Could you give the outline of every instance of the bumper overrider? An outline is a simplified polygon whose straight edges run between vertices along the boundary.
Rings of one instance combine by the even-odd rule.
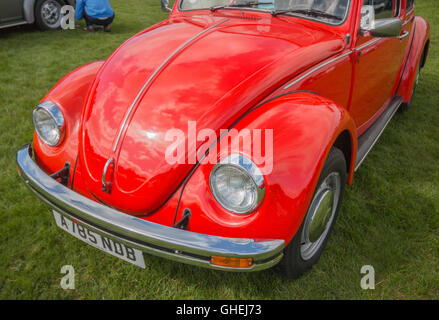
[[[202,234],[165,226],[140,219],[118,211],[109,207],[91,200],[66,187],[42,171],[32,159],[32,149],[30,145],[25,145],[17,152],[16,159],[19,174],[29,188],[55,211],[85,227],[103,236],[141,251],[176,261],[214,269],[236,271],[255,271],[270,268],[279,262],[283,256],[284,240],[263,240],[227,238]],[[232,267],[215,265],[211,263],[212,256],[216,257],[237,258],[253,258],[253,264],[248,267]]]

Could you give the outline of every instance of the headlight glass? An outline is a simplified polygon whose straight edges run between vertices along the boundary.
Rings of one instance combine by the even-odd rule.
[[[65,128],[64,119],[62,113],[58,107],[53,103],[49,101],[45,101],[37,106],[33,112],[33,120],[35,129],[39,137],[42,141],[50,146],[55,146],[59,145],[62,140],[64,133]]]
[[[226,209],[235,213],[244,214],[248,213],[254,210],[262,200],[265,192],[265,185],[263,177],[260,171],[252,161],[241,155],[233,154],[224,159],[212,169],[210,176],[210,188],[216,200]]]

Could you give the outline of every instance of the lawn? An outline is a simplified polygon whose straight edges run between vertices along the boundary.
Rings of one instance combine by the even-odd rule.
[[[430,22],[432,33],[429,59],[424,69],[413,105],[407,112],[397,114],[355,176],[353,187],[348,187],[339,217],[328,245],[318,264],[301,278],[294,281],[287,281],[272,270],[248,274],[216,272],[173,262],[145,254],[146,270],[138,268],[82,243],[58,228],[48,208],[30,192],[19,179],[15,166],[15,153],[19,147],[31,141],[33,130],[31,114],[34,107],[45,94],[64,74],[83,64],[108,57],[122,42],[139,31],[165,18],[166,14],[161,12],[159,0],[111,0],[117,16],[111,35],[101,32],[91,34],[78,30],[40,32],[31,26],[9,29],[0,31],[0,278],[0,299],[272,299],[439,299],[439,34],[439,2],[435,0],[416,0],[416,12]],[[76,289],[64,291],[60,286],[62,265],[74,265],[76,277]],[[376,290],[363,290],[360,286],[361,275],[360,270],[363,265],[371,265],[375,268]]]

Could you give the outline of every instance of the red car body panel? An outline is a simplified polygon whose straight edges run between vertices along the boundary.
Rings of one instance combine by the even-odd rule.
[[[61,108],[67,123],[64,141],[59,147],[48,147],[34,134],[34,149],[38,164],[48,173],[58,171],[67,160],[72,165],[69,186],[89,198],[146,220],[170,226],[181,217],[184,208],[191,208],[192,214],[188,230],[217,236],[291,240],[304,217],[328,152],[342,132],[347,132],[350,138],[349,171],[349,184],[353,180],[358,138],[386,108],[395,93],[409,101],[417,65],[429,38],[429,27],[424,19],[407,16],[401,10],[401,17],[408,19],[405,28],[415,29],[405,40],[383,39],[361,50],[372,37],[358,35],[361,1],[355,0],[346,20],[339,26],[330,26],[314,21],[285,15],[274,17],[265,12],[233,10],[213,13],[207,10],[180,12],[176,3],[169,19],[147,29],[128,40],[104,62],[96,62],[77,69],[62,79],[42,101],[51,100]],[[165,148],[170,144],[165,139],[166,131],[173,128],[187,131],[188,121],[197,121],[197,132],[204,128],[211,128],[218,133],[221,129],[272,128],[274,141],[274,170],[265,176],[267,191],[262,204],[251,214],[240,216],[227,211],[217,203],[209,189],[209,174],[213,165],[208,163],[170,165],[164,161]],[[110,158],[114,158],[114,168],[110,173],[113,184],[111,193],[102,192],[102,170]],[[375,70],[367,70],[368,62],[376,64],[377,70],[394,70],[377,76]],[[400,58],[390,60],[388,50]],[[220,150],[216,156],[220,160],[226,153]],[[195,155],[186,153],[186,161]]]
[[[73,177],[74,165],[78,151],[78,146],[79,142],[78,135],[81,122],[80,120],[84,102],[90,87],[94,80],[99,69],[104,62],[102,61],[97,61],[92,63],[82,66],[72,71],[62,78],[46,96],[41,101],[50,100],[57,104],[65,116],[66,126],[66,133],[62,143],[58,148],[50,147],[39,139],[37,134],[34,131],[34,149],[37,161],[41,168],[48,173],[52,173],[62,168],[67,161],[72,164],[70,174]]]
[[[138,215],[145,215],[156,210],[170,195],[193,166],[192,155],[187,153],[187,164],[168,165],[165,158],[165,152],[170,143],[165,138],[166,131],[171,128],[187,131],[188,121],[196,121],[198,129],[210,128],[218,132],[222,128],[226,128],[249,108],[291,76],[292,70],[302,70],[342,50],[344,43],[343,39],[336,33],[291,23],[270,26],[271,32],[263,36],[257,29],[265,26],[252,20],[226,19],[208,15],[194,18],[175,18],[155,29],[153,33],[142,33],[126,42],[101,70],[85,110],[82,132],[81,163],[88,176],[86,183],[90,191],[103,202]],[[102,168],[110,157],[115,158],[114,181],[111,196],[101,191]],[[116,150],[112,149],[118,136],[118,130],[128,109],[143,85],[152,76],[151,80],[140,99],[134,106]],[[159,74],[153,75],[160,63],[186,41],[205,28],[225,21],[185,46],[163,66]],[[173,38],[164,45],[158,39]]]
[[[345,109],[328,99],[310,92],[298,91],[271,100],[258,106],[235,126],[238,131],[258,129],[263,130],[273,128],[273,145],[275,149],[273,161],[273,171],[265,177],[267,188],[263,202],[254,213],[243,216],[239,216],[226,210],[216,201],[205,182],[214,166],[210,163],[203,162],[191,178],[183,192],[177,220],[181,218],[184,208],[191,208],[192,214],[190,223],[192,229],[219,236],[269,239],[280,238],[289,242],[296,232],[305,214],[316,184],[330,147],[343,130],[355,133],[354,123]],[[234,136],[231,145],[231,152],[239,152],[239,138]],[[229,151],[218,147],[218,159],[225,157]],[[354,150],[356,145],[354,139]]]

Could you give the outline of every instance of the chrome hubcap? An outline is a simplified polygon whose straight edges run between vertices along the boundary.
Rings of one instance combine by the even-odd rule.
[[[331,216],[331,212],[333,205],[333,190],[328,190],[322,195],[322,199],[320,204],[316,211],[314,217],[310,223],[309,228],[309,240],[312,242],[316,242],[320,237],[323,233],[328,222]]]
[[[47,25],[55,25],[59,22],[60,16],[61,6],[57,1],[53,0],[47,0],[41,7],[41,15]]]
[[[341,181],[339,173],[335,172],[329,174],[320,186],[314,196],[305,219],[304,225],[301,236],[301,243],[300,252],[303,260],[307,260],[311,259],[321,246],[327,236],[330,227],[333,221],[339,200],[341,188]]]

